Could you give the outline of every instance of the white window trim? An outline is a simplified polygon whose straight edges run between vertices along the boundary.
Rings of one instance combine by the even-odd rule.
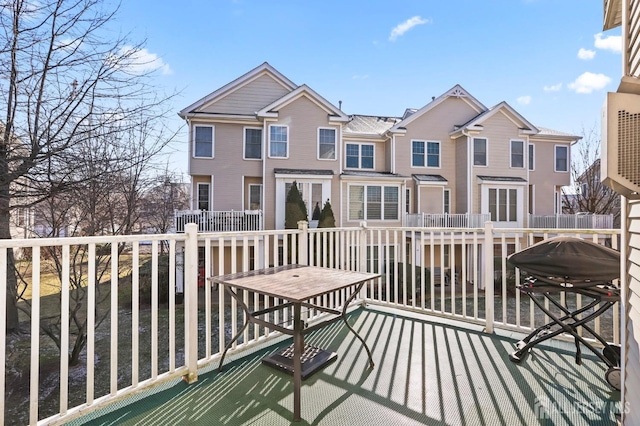
[[[405,195],[406,199],[404,201],[404,209],[406,209],[408,204],[409,211],[405,213],[407,214],[411,214],[413,205],[412,189],[410,187],[406,187]]]
[[[260,199],[259,204],[260,202],[260,210],[262,210],[263,198],[263,192],[262,194],[263,189],[263,185],[261,184],[248,184],[247,189],[248,187],[248,192],[247,203],[250,210],[251,206],[251,188],[254,187],[259,187]]]
[[[473,167],[488,167],[489,165],[489,147],[488,138],[482,137],[472,137],[472,155],[471,162]],[[483,165],[476,165],[475,162],[475,145],[474,140],[477,139],[483,139],[485,142],[485,164]]]
[[[524,208],[525,204],[522,197],[525,197],[525,186],[527,186],[527,182],[510,183],[502,182],[484,182],[480,184],[481,188],[480,191],[481,200],[480,213],[487,214],[490,212],[489,207],[489,189],[517,189],[517,197],[518,201],[523,201],[516,204],[518,210],[517,211],[518,220],[515,222],[501,222],[503,221],[493,222],[505,227],[522,227],[523,225],[526,212]]]
[[[528,171],[535,171],[535,156],[536,158],[535,151],[535,144],[534,144],[530,142],[528,145],[527,154]],[[530,157],[529,152],[530,147],[534,151]],[[532,159],[534,161],[528,161]]]
[[[349,143],[345,143],[344,160],[345,169],[350,170],[375,170],[376,158],[376,147],[374,143],[370,143],[347,142]],[[369,146],[373,147],[373,168],[362,168],[362,156],[361,147],[363,146]],[[358,145],[358,167],[347,167],[347,145]]]
[[[321,161],[337,161],[337,156],[338,136],[338,131],[336,128],[326,127],[318,127],[317,132],[317,159]],[[335,138],[334,139],[334,158],[320,158],[320,130],[333,130]],[[375,154],[375,147],[374,149],[374,156]]]
[[[429,169],[442,169],[442,146],[441,141],[416,139],[412,139],[409,147],[410,151],[410,160],[411,168],[422,169],[428,168]],[[413,166],[413,142],[424,142],[424,166]],[[428,143],[434,143],[438,144],[438,166],[428,166]]]
[[[209,209],[206,211],[213,211],[212,208],[212,195],[211,190],[212,186],[210,182],[198,182],[196,185],[196,198],[195,209],[193,210],[201,210],[199,209],[200,201],[200,186],[205,185],[209,186],[208,190],[209,203]]]
[[[560,173],[569,173],[570,166],[569,147],[570,146],[557,144],[555,145],[554,146],[554,171]],[[566,169],[568,170],[558,170],[557,167],[557,149],[558,147],[562,147],[566,149],[566,162],[567,160]]]
[[[525,168],[527,163],[526,159],[526,155],[528,155],[528,151],[525,151],[525,149],[526,145],[524,140],[520,139],[510,139],[509,148],[509,150],[510,168],[517,169],[523,169]],[[516,142],[520,142],[522,145],[522,166],[514,166],[513,163],[513,143]]]
[[[289,159],[290,136],[289,127],[288,125],[274,124],[270,124],[268,127],[268,158],[277,159]],[[287,139],[286,144],[286,156],[283,157],[279,156],[272,156],[271,153],[271,131],[270,131],[272,127],[282,127],[286,128]]]
[[[426,156],[427,144],[426,140],[416,139],[411,139],[409,147],[410,153],[410,164],[411,168],[420,168],[418,169],[426,168],[427,161]],[[413,143],[415,142],[420,142],[424,143],[424,149],[425,151],[423,155],[424,166],[417,166],[413,164]]]
[[[396,222],[401,221],[403,216],[401,213],[404,209],[403,201],[401,196],[402,186],[398,185],[377,183],[352,183],[347,185],[347,221],[355,222],[363,220],[369,222]],[[398,204],[397,219],[369,219],[367,213],[367,188],[370,187],[381,187],[381,214],[384,218],[384,188],[391,187],[398,189]],[[350,195],[351,187],[355,186],[360,187],[364,187],[363,214],[363,219],[352,219],[349,217],[350,205]]]
[[[263,153],[262,145],[264,142],[264,132],[262,127],[256,127],[246,126],[244,127],[243,128],[243,160],[252,161],[261,161],[262,159],[262,151]],[[246,131],[249,129],[256,130],[260,130],[262,134],[261,141],[260,154],[261,158],[247,158],[246,155],[246,142],[247,144],[246,135]]]
[[[203,158],[210,159],[215,158],[215,125],[210,125],[194,124],[192,130],[192,150],[193,158]],[[211,156],[196,156],[196,127],[212,128],[212,139],[211,143],[212,147],[211,151]]]

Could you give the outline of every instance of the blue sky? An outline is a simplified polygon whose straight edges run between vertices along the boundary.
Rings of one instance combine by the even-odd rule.
[[[158,69],[157,86],[165,90],[179,90],[182,94],[173,101],[175,113],[265,61],[269,63],[297,84],[306,84],[337,106],[340,99],[345,113],[398,116],[407,108],[419,108],[458,83],[488,107],[505,101],[536,125],[576,134],[599,126],[601,110],[606,92],[616,90],[621,74],[620,29],[602,32],[602,0],[555,0],[361,1],[225,0],[172,2],[168,1],[124,0],[115,25],[135,39],[146,39],[146,52]],[[171,159],[172,168],[186,172],[187,133],[183,128],[177,139]],[[171,124],[176,129],[183,122],[175,115]]]

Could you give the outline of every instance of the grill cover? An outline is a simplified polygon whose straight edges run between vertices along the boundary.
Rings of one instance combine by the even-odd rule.
[[[513,254],[508,257],[509,262],[529,274],[544,277],[555,277],[569,279],[573,281],[610,281],[620,277],[620,255],[618,251],[583,239],[563,236],[542,241],[525,249]]]

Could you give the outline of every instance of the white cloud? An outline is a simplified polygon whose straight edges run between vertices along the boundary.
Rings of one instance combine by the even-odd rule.
[[[568,84],[568,88],[575,91],[576,93],[585,94],[590,94],[595,90],[599,90],[604,88],[611,80],[608,76],[600,73],[596,74],[590,72],[586,72],[581,75],[572,83]]]
[[[618,36],[610,35],[612,36],[603,37],[603,33],[599,33],[594,36],[595,40],[594,45],[597,49],[610,50],[619,54],[622,50],[622,37]]]
[[[586,60],[590,60],[594,58],[596,54],[596,51],[588,49],[582,48],[580,48],[577,55],[579,59]]]
[[[157,54],[149,52],[147,49],[136,49],[130,46],[125,46],[120,50],[120,55],[126,59],[123,62],[122,67],[134,74],[142,74],[156,70],[160,70],[162,74],[167,75],[173,73],[169,65],[165,63]]]
[[[546,92],[555,92],[561,90],[562,86],[562,83],[558,83],[553,85],[548,86],[544,86],[543,89]]]
[[[531,100],[532,100],[531,96],[525,95],[526,96],[521,96],[517,98],[517,102],[521,105],[526,105],[530,104]]]
[[[389,39],[391,41],[395,41],[398,37],[402,35],[414,27],[418,25],[429,23],[431,21],[428,19],[424,19],[419,16],[415,16],[399,24],[393,28],[390,34]]]

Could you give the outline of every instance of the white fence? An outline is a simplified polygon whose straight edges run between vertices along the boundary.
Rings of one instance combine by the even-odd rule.
[[[22,320],[30,325],[29,350],[16,354],[7,349],[0,362],[3,367],[0,383],[5,395],[1,412],[9,414],[0,423],[60,423],[142,389],[179,376],[190,382],[197,378],[198,368],[218,361],[224,346],[245,321],[234,301],[208,284],[204,277],[293,263],[378,272],[382,276],[368,284],[359,297],[370,303],[482,324],[489,333],[496,327],[527,332],[547,321],[531,301],[514,289],[523,277],[506,263],[506,256],[538,241],[560,234],[581,236],[617,248],[618,235],[615,231],[561,230],[554,234],[528,229],[493,229],[489,222],[482,228],[375,228],[311,229],[233,233],[197,233],[197,225],[187,225],[185,234],[0,241],[0,274],[4,277],[12,266],[10,248],[21,250],[23,258],[14,263],[31,295],[19,304],[30,316],[22,315]],[[29,377],[29,393],[24,404],[11,401],[15,357],[29,358],[28,369],[20,374]],[[279,334],[258,325],[247,328],[232,350],[242,351]],[[71,348],[80,336],[69,327],[77,320],[86,321],[86,346],[82,353],[80,367],[70,367],[68,361]],[[618,342],[620,318],[616,309],[591,325],[609,340]],[[40,377],[45,361],[57,356],[59,386],[47,390]],[[5,315],[0,318],[0,345],[15,349],[17,336],[5,334]],[[53,321],[59,321],[59,350],[42,331]],[[268,307],[270,300],[246,293],[243,301],[253,309]],[[184,304],[177,303],[175,292],[176,274],[181,280],[184,269]],[[582,304],[582,299],[562,294],[562,303]],[[9,296],[2,285],[0,302],[3,306]],[[45,286],[56,282],[53,292]],[[83,389],[80,395],[72,390]]]
[[[613,229],[613,215],[585,214],[579,214],[537,215],[529,214],[528,225],[530,228],[543,229]]]
[[[486,222],[491,220],[490,214],[439,214],[418,213],[414,214],[406,214],[405,225],[409,227],[442,228],[482,228]]]
[[[218,232],[241,231],[255,231],[263,229],[263,216],[262,211],[258,210],[242,211],[216,211],[187,210],[183,211],[175,211],[174,216],[174,224],[176,232],[184,232],[186,223],[197,223],[199,232]]]

